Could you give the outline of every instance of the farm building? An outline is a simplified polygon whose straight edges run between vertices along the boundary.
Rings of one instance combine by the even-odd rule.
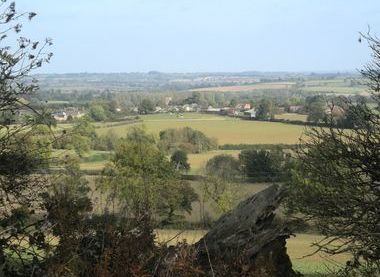
[[[256,110],[253,108],[244,112],[244,117],[249,118],[255,118],[256,116]]]
[[[251,105],[248,103],[247,103],[243,105],[243,110],[250,110],[251,109]]]
[[[65,113],[67,112],[61,111],[59,112],[53,113],[53,116],[56,121],[66,121],[68,117],[69,116]]]
[[[289,112],[294,113],[296,113],[302,110],[303,106],[299,105],[291,105],[293,106],[289,106]]]
[[[206,111],[208,113],[218,113],[222,110],[219,108],[215,108],[210,105],[210,107],[209,105]]]
[[[69,119],[70,118],[81,118],[85,113],[77,108],[71,107],[67,108],[62,111],[59,111],[52,114],[55,120],[60,121],[65,121]]]

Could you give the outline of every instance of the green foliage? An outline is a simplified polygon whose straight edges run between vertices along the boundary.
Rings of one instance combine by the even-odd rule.
[[[160,132],[160,140],[158,144],[161,150],[166,153],[170,153],[174,151],[179,149],[189,153],[200,153],[212,150],[217,149],[217,142],[215,139],[209,138],[201,132],[193,129],[189,127],[178,129],[167,129]]]
[[[81,158],[87,153],[89,153],[91,149],[93,149],[97,142],[97,135],[94,127],[91,123],[88,117],[82,117],[76,121],[72,129],[68,132],[65,131],[66,133],[64,137],[56,143],[56,146],[66,149],[70,150],[74,150]]]
[[[181,180],[165,155],[158,150],[156,146],[148,141],[139,139],[146,136],[142,136],[140,131],[137,141],[135,136],[126,139],[117,146],[116,150],[111,162],[104,170],[101,177],[98,182],[100,187],[104,190],[114,194],[123,208],[123,213],[126,213],[135,218],[138,218],[147,214],[158,216],[163,223],[170,223],[181,217],[176,211],[185,212],[191,212],[191,203],[198,198],[187,182]]]
[[[326,118],[326,114],[325,112],[326,106],[326,102],[322,96],[312,96],[306,98],[306,105],[305,107],[308,114],[307,120],[313,122],[317,123],[320,122],[324,122]]]
[[[92,204],[88,196],[89,189],[88,182],[82,174],[81,174],[78,160],[67,155],[64,162],[65,170],[63,174],[55,176],[51,179],[52,185],[50,187],[48,192],[44,194],[44,207],[48,212],[47,219],[53,226],[52,231],[54,235],[60,238],[60,245],[61,251],[73,251],[73,249],[69,249],[69,247],[65,247],[65,244],[71,244],[73,239],[77,239],[75,237],[76,233],[81,227],[82,222],[87,213],[92,211]]]
[[[149,261],[154,255],[155,250],[153,229],[149,218],[130,219],[103,211],[94,214],[92,209],[93,204],[89,196],[89,188],[87,180],[82,176],[79,169],[78,160],[65,157],[65,173],[52,179],[52,185],[48,192],[44,194],[43,205],[47,212],[47,218],[56,241],[53,245],[49,245],[50,250],[45,257],[43,275],[50,276],[111,276],[115,275],[130,276],[137,273],[146,274],[151,270]],[[138,253],[138,255],[131,255],[131,253]]]
[[[140,114],[149,114],[153,112],[155,108],[155,106],[153,102],[150,99],[146,98],[142,100],[138,108]]]
[[[114,150],[119,140],[119,138],[116,133],[112,130],[110,130],[110,131],[103,135],[101,135],[97,136],[97,137],[94,144],[94,150],[106,151],[110,151]]]
[[[256,119],[261,120],[270,120],[274,115],[274,110],[275,108],[273,103],[271,99],[263,98],[258,104],[256,115]]]
[[[104,121],[107,119],[107,115],[106,111],[103,106],[99,103],[93,102],[95,103],[91,103],[89,109],[89,116],[95,121]]]
[[[240,165],[239,161],[232,156],[230,155],[222,154],[214,157],[208,161],[205,167],[205,172],[206,176],[211,176],[220,178],[226,180],[235,180],[240,174]]]
[[[128,141],[130,141],[139,144],[155,144],[155,139],[153,135],[147,133],[144,127],[133,127],[129,129],[126,137]]]
[[[177,171],[183,170],[187,171],[190,170],[190,164],[188,163],[188,159],[187,154],[185,151],[181,150],[176,150],[172,155],[170,160],[174,167]]]
[[[211,201],[213,209],[214,209],[217,215],[221,215],[227,212],[233,208],[238,202],[240,198],[236,185],[227,181],[227,180],[212,176],[205,178],[202,182],[202,189],[203,201],[206,202]]]
[[[242,168],[242,170],[245,175],[253,180],[260,181],[279,181],[283,180],[286,166],[289,161],[288,160],[282,150],[277,149],[269,151],[265,150],[244,150],[239,154],[239,158]]]

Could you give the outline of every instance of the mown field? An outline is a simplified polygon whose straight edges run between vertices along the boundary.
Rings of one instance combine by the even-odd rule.
[[[100,128],[96,129],[99,135],[109,132],[113,132],[120,136],[125,136],[131,126],[145,126],[148,132],[152,133],[158,137],[160,131],[169,128],[173,128],[190,127],[198,130],[204,132],[207,136],[217,138],[220,145],[225,144],[296,144],[304,130],[303,126],[292,125],[279,123],[256,121],[249,121],[220,116],[194,113],[185,113],[182,118],[176,115],[164,114],[142,116],[143,122],[129,125]]]
[[[354,83],[349,79],[335,79],[331,80],[312,80],[306,81],[301,89],[306,92],[313,93],[335,94],[340,95],[368,95],[367,87],[363,86],[357,79]]]
[[[242,93],[262,91],[279,91],[290,90],[296,88],[304,92],[309,93],[335,94],[340,95],[368,95],[368,91],[364,85],[360,84],[360,81],[356,79],[352,80],[348,78],[336,78],[338,79],[318,80],[309,80],[302,82],[298,83],[292,82],[279,82],[259,83],[247,85],[239,85],[227,86],[213,87],[199,88],[191,90],[197,92],[211,92],[215,93],[219,92],[224,93]]]
[[[261,90],[284,90],[292,88],[295,84],[294,82],[274,82],[270,83],[260,83],[248,85],[225,86],[216,87],[202,88],[194,89],[190,91],[201,92],[247,92]]]

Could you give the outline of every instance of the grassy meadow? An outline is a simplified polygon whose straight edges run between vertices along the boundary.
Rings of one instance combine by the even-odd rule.
[[[293,125],[280,123],[257,121],[249,121],[214,115],[191,113],[184,113],[182,118],[176,115],[162,114],[142,116],[143,122],[134,124],[101,128],[96,129],[99,135],[109,132],[113,132],[120,136],[124,136],[132,126],[145,126],[148,132],[158,136],[160,131],[170,128],[176,128],[189,127],[203,132],[210,137],[217,138],[219,145],[228,144],[296,144],[304,130],[304,126]]]

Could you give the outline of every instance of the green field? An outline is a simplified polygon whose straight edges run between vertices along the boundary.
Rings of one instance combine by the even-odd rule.
[[[210,137],[217,138],[220,145],[225,144],[296,144],[299,138],[302,134],[304,130],[303,126],[292,125],[288,124],[257,121],[248,121],[226,117],[194,113],[185,113],[182,118],[175,115],[165,114],[142,116],[143,123],[103,128],[97,128],[98,134],[103,134],[112,131],[121,136],[125,136],[131,126],[144,126],[150,132],[157,136],[160,131],[169,128],[173,128],[190,127],[203,132]]]
[[[237,157],[240,152],[239,150],[213,150],[215,151],[204,152],[206,153],[194,154],[189,154],[188,156],[188,160],[190,164],[191,168],[189,173],[192,174],[199,174],[203,173],[201,172],[208,160],[217,155],[226,154],[231,155],[235,157]]]
[[[368,95],[368,91],[366,87],[362,85],[356,83],[351,85],[351,79],[333,79],[331,80],[312,80],[306,81],[301,89],[306,92],[313,93],[339,94],[340,95]]]

